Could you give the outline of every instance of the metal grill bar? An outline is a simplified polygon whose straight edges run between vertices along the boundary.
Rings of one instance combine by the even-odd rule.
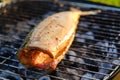
[[[69,67],[77,70],[81,70],[87,72],[94,73],[106,76],[110,74],[101,73],[93,71],[87,70],[82,68],[78,68],[65,65],[61,65],[60,67]],[[74,74],[74,75],[79,76],[79,75]],[[64,70],[63,73],[65,73]],[[68,74],[70,74],[69,72]]]
[[[96,73],[102,75],[108,75],[110,74],[105,74],[101,73],[88,70],[80,68],[81,69],[78,68],[65,65],[61,65],[60,63],[60,67],[63,66],[61,67],[66,67],[78,70],[85,71],[92,73]],[[14,62],[18,62],[19,61],[15,60],[7,58],[7,59],[4,60],[9,60]],[[18,68],[19,69],[18,67],[11,65],[6,64],[6,65],[14,68]],[[102,69],[106,69],[108,68],[104,68]],[[91,66],[93,65],[88,64]],[[1,63],[2,65],[3,65],[3,63]],[[1,57],[4,58],[6,57]],[[111,70],[113,69],[108,69]],[[68,59],[67,61],[69,61]],[[4,66],[5,64],[4,62]],[[85,65],[87,65],[86,63]],[[101,66],[100,68],[102,68]],[[76,76],[78,76],[77,74]],[[73,62],[73,61],[72,60],[72,62]],[[41,74],[42,74],[42,73],[41,72]]]
[[[88,52],[87,51],[86,54],[89,54],[102,57],[105,58],[106,58],[110,59],[108,58],[116,60],[120,60],[119,58],[115,58],[108,56],[97,54],[93,52],[92,53]],[[75,48],[71,48],[70,50],[76,51],[81,53],[85,53],[84,51],[80,51],[79,49]],[[71,56],[73,56],[72,54]],[[87,49],[88,49],[88,48],[87,47]]]
[[[96,20],[98,20],[103,21],[103,22],[107,20],[107,21],[115,23],[119,23],[119,21],[118,21],[114,18],[112,18],[108,17],[108,18],[101,16],[96,17],[92,16],[87,17],[89,16],[85,16],[84,18],[94,19],[93,18]],[[118,16],[120,15],[116,15]],[[104,18],[101,18],[102,17]],[[118,18],[119,18],[120,17],[118,17]]]
[[[4,64],[6,60],[9,60],[14,62],[19,62],[18,60],[10,59],[11,58],[11,56],[8,57],[7,59],[6,57],[0,56],[0,58],[3,58],[5,60],[1,62],[0,64]],[[109,70],[114,70],[110,68],[101,67],[99,66],[100,68],[109,69]],[[92,64],[84,64],[85,65],[95,66],[96,67],[95,65],[92,65]],[[77,56],[69,55],[69,56],[77,57]],[[67,60],[65,59],[65,61],[70,61],[70,60]],[[71,62],[74,62],[74,61],[71,61]],[[80,63],[80,64],[83,64],[83,63]],[[76,50],[74,49],[75,52]],[[73,49],[72,49],[73,50]],[[67,54],[68,55],[68,54]]]
[[[97,78],[94,78],[84,77],[85,76],[73,74],[71,75],[75,75],[79,77],[83,77],[87,79],[91,79],[94,80]],[[70,74],[70,73],[64,71],[56,70],[62,73]]]
[[[88,66],[97,67],[101,68],[102,69],[110,70],[114,70],[115,69],[107,68],[103,67],[90,64],[86,63],[80,63],[73,61],[69,61],[71,60],[64,59],[64,61],[77,63],[80,64]],[[71,56],[71,55],[70,54],[70,56]],[[63,66],[64,66],[64,65],[63,64]],[[88,72],[89,72],[89,71],[88,70]]]
[[[102,28],[99,32],[99,29],[94,29],[90,31],[92,31],[97,34],[94,36],[98,36],[104,38],[107,36],[102,36],[104,35],[102,34],[107,35],[109,36],[107,38],[111,37],[116,38],[118,36],[120,35],[118,35],[120,32],[119,31],[115,31],[117,32],[115,33],[114,34],[115,30],[114,31],[113,33],[113,30],[109,30],[108,32],[110,33],[106,33]],[[77,29],[82,31],[81,32],[77,31],[79,33],[86,31],[89,31],[89,29],[79,29],[79,28]],[[90,36],[92,35],[87,35]],[[95,32],[95,30],[96,30],[96,31]]]
[[[115,64],[110,62],[104,61],[99,60],[86,57],[81,56],[83,57],[78,56],[80,57],[76,56],[75,56],[73,57],[84,58],[90,60],[97,61],[98,62],[110,64],[117,65],[119,66],[119,64]],[[19,62],[19,61],[12,59],[10,59],[11,56],[7,58],[2,56],[0,56],[0,58],[6,59],[0,64],[2,64],[7,60],[9,60],[15,62]],[[73,62],[75,61],[70,61],[72,62]],[[72,56],[74,55],[69,55]],[[69,61],[71,60],[67,60]],[[68,55],[68,54],[67,53],[67,55]],[[65,58],[65,60],[66,60],[66,59]]]
[[[58,3],[64,3],[65,5],[69,5],[74,6],[81,7],[94,9],[98,8],[99,9],[103,9],[103,11],[105,11],[106,14],[107,11],[112,12],[118,12],[119,14],[120,9],[118,8],[111,7],[100,5],[91,4],[83,3],[69,2],[69,3],[66,1],[61,1]],[[107,14],[109,14],[108,12]],[[110,14],[111,14],[111,13],[110,12]]]
[[[106,33],[105,31],[101,31],[103,30],[102,28],[100,32],[98,29],[98,31],[92,30],[91,31],[95,32],[97,34],[101,33],[102,34],[108,35],[108,37],[108,39],[110,35],[110,37],[114,37],[117,36],[113,33]],[[81,31],[88,31],[90,29],[81,29]],[[102,37],[106,37],[104,36],[98,35],[98,36]],[[110,32],[110,31],[109,30],[109,32]],[[116,32],[117,32],[117,31],[116,30]]]
[[[27,77],[29,76],[20,75],[27,78],[33,79],[33,77]],[[3,70],[0,69],[0,71],[7,73],[10,73]],[[19,76],[19,74],[15,73],[11,75],[15,75]],[[12,67],[6,64],[3,64],[9,67]],[[11,66],[15,68],[17,67],[13,66]]]
[[[69,79],[69,77],[66,77],[66,78],[61,75],[60,77],[59,73],[60,73],[64,75],[70,75],[91,80],[95,80],[98,78],[93,78],[88,76],[84,76],[84,73],[88,73],[100,75],[104,76],[111,76],[113,72],[117,69],[116,67],[120,66],[119,64],[116,64],[112,62],[107,61],[108,59],[120,61],[119,54],[120,56],[119,50],[120,51],[119,47],[120,47],[118,43],[114,42],[115,43],[111,42],[114,41],[118,40],[119,34],[120,34],[119,30],[120,30],[119,26],[120,26],[118,19],[120,19],[120,17],[118,17],[120,12],[119,13],[120,10],[116,9],[119,11],[105,10],[107,9],[103,10],[102,9],[102,13],[92,16],[87,16],[81,17],[79,25],[78,24],[77,34],[81,34],[80,35],[84,34],[84,32],[90,31],[94,33],[95,35],[94,34],[95,39],[89,39],[76,36],[72,46],[71,46],[70,50],[75,52],[77,55],[68,54],[66,54],[66,56],[73,57],[77,59],[78,58],[85,60],[96,61],[94,62],[102,64],[100,63],[112,65],[114,66],[110,68],[103,66],[99,66],[95,64],[87,63],[77,62],[68,58],[63,59],[63,60],[59,65],[56,71],[51,71],[47,73],[42,73],[40,69],[39,70],[27,69],[24,68],[25,71],[29,73],[30,72],[35,74],[38,75],[44,76],[44,75],[49,77],[52,78],[60,80]],[[0,23],[3,24],[11,24],[16,25],[18,22],[23,21],[31,20],[33,18],[40,18],[41,20],[45,17],[42,16],[48,12],[57,12],[67,10],[69,10],[70,7],[74,7],[73,6],[73,3],[64,3],[68,5],[62,5],[65,7],[61,7],[61,2],[56,2],[56,3],[44,1],[40,3],[38,2],[40,1],[30,1],[32,2],[26,1],[20,2],[13,4],[15,5],[10,6],[5,9],[2,9],[0,16]],[[15,52],[7,56],[1,56],[0,54],[0,65],[3,66],[11,68],[13,68],[16,70],[20,70],[19,66],[17,66],[19,63],[19,61],[12,57],[16,56]],[[105,54],[109,53],[109,51],[101,50],[97,48],[100,47],[101,47],[113,49],[117,49],[118,51],[119,52],[111,52],[110,53],[118,55],[118,57],[106,56]],[[91,43],[94,42],[99,42],[103,41],[101,39],[103,38],[107,40],[109,44],[117,45],[117,47],[116,48],[109,46],[104,46],[96,45],[96,43]],[[22,74],[16,71],[11,75],[15,75],[23,77],[21,78],[35,79],[39,79],[39,77],[30,76],[27,74]],[[23,38],[22,39],[14,39],[14,40],[19,42],[20,43],[9,44],[8,46],[0,46],[1,47],[8,47],[10,45],[12,45],[15,46],[14,50],[17,51],[18,47],[19,46],[20,46],[22,42],[24,37],[27,35],[25,34],[22,35]],[[92,70],[87,69],[87,66],[99,68],[100,69],[108,70],[109,71],[108,73],[100,72]],[[77,71],[81,71],[84,72],[80,74],[74,73],[70,73],[69,71],[65,71],[68,69],[72,69]],[[77,39],[83,39],[88,40],[93,42],[78,42]],[[83,10],[90,10],[97,9],[96,7],[94,8],[84,8],[83,6]],[[86,22],[88,27],[85,27],[83,24],[82,26],[82,22]],[[100,27],[101,28],[93,28],[91,27],[95,25],[96,25]],[[94,51],[100,51],[101,54],[98,54]],[[78,65],[76,66],[71,66],[73,63]],[[95,56],[96,58],[93,58],[88,55]],[[88,47],[88,45],[92,45],[94,47]],[[3,72],[2,68],[0,68],[0,72]],[[3,43],[4,41],[4,39],[0,39]],[[12,40],[9,40],[9,43],[12,43]],[[9,75],[9,72],[5,71],[6,75],[8,73]],[[85,34],[88,36],[92,36],[93,35]],[[17,63],[15,64],[9,64],[10,62],[13,63]],[[80,49],[85,49],[86,51],[83,50],[83,51]],[[86,45],[86,47],[85,47],[81,45]],[[99,59],[98,57],[102,58],[103,59]],[[77,54],[81,54],[81,56],[80,56]],[[81,66],[86,66],[85,68]],[[57,74],[52,74],[53,72]],[[87,55],[82,55],[82,54],[86,54]],[[65,64],[68,63],[69,63],[69,65]],[[52,6],[52,8],[50,7],[48,6]],[[75,7],[76,5],[76,4],[74,5]],[[42,6],[43,4],[44,6],[44,7]],[[77,7],[79,7],[78,4]],[[2,78],[1,75],[0,78]],[[14,45],[19,45],[17,46]]]
[[[14,75],[21,76],[26,78],[35,79],[37,77],[32,77],[24,75],[21,75],[17,73],[12,74]],[[20,68],[13,65],[3,64],[1,64],[12,68],[18,69]],[[45,75],[48,76],[59,79],[64,80],[64,78],[57,77],[52,75]],[[32,72],[33,72],[40,75],[43,75],[43,73],[38,72],[31,70],[26,70]],[[0,69],[0,71],[4,71],[3,72],[5,71]],[[8,73],[7,71],[6,73]]]
[[[100,74],[103,75],[109,75],[107,74],[106,74],[95,72],[83,69],[80,69],[80,70],[89,72],[94,73]],[[11,60],[9,56],[9,58],[3,57],[1,58],[4,58],[6,60],[10,60],[14,62],[19,62],[19,61],[12,59]],[[10,65],[9,66],[16,68],[14,67],[18,68],[18,67]],[[64,66],[69,67],[70,67],[72,66],[61,65],[62,66],[66,67]],[[77,69],[79,68],[75,68],[73,69]],[[0,55],[0,57],[1,57],[1,56]],[[69,60],[68,59],[68,61],[69,61]],[[2,62],[2,64],[3,64],[3,63]],[[7,65],[7,64],[6,63],[6,65]],[[73,68],[74,67],[72,67],[72,68]],[[105,69],[105,68],[104,67],[104,69]],[[81,76],[82,76],[82,75],[81,74]],[[94,79],[94,78],[93,77],[93,79]]]
[[[100,20],[97,19],[97,23],[100,24],[108,25],[113,26],[118,26],[120,25],[113,22],[111,22],[111,23]],[[84,18],[85,19],[81,18],[82,20],[83,22],[83,20],[86,21],[86,20],[92,22],[96,21],[94,19],[93,21],[91,17],[91,20]]]
[[[115,49],[110,47],[101,46],[94,45],[94,47],[101,47]],[[92,45],[92,43],[79,42],[77,43],[79,43]],[[79,47],[77,46],[81,47],[80,46],[76,44],[77,45],[72,45],[75,47]],[[103,52],[107,52],[109,51],[99,50]],[[111,53],[118,54],[120,53],[111,52]],[[94,49],[90,48],[93,50],[97,50],[99,49]],[[120,50],[119,48],[116,49]],[[80,38],[83,39],[85,38]],[[95,41],[96,41],[96,40],[92,40]],[[89,40],[89,39],[88,38],[88,40]],[[76,41],[76,40],[75,39],[75,41]],[[98,41],[99,40],[97,40],[97,41]],[[88,47],[88,49],[89,49],[89,48]]]
[[[3,65],[13,68],[20,69],[17,67],[12,65],[4,64]],[[64,80],[64,78],[57,77],[52,75],[45,75],[48,76],[59,79]],[[58,70],[55,71],[60,72],[64,74],[70,74],[70,73],[64,71]],[[41,75],[42,75],[44,74],[31,70],[27,70]],[[26,78],[35,79],[33,77],[29,77],[24,75],[21,75],[20,76],[24,77]],[[88,70],[80,69],[81,70],[90,72],[94,73],[93,72]],[[73,75],[81,77],[82,77],[84,76],[80,75],[72,74]],[[19,75],[20,74],[17,73],[12,74],[15,75],[19,76]],[[91,79],[96,79],[94,78],[84,77],[86,78]],[[102,75],[106,75],[108,74],[98,73]],[[1,70],[0,68],[0,71],[4,71],[5,70]],[[62,64],[60,67],[63,66]],[[7,71],[6,73],[8,73]],[[11,59],[10,58],[10,60],[11,60]],[[64,66],[65,68],[65,65]],[[96,73],[96,72],[95,71],[95,73]]]
[[[109,34],[105,32],[106,30],[106,28],[102,28],[100,29],[96,29],[90,30],[97,33],[101,33],[110,35],[114,36],[119,33],[120,33],[120,31],[118,30],[114,30],[109,28],[109,32],[111,32]],[[83,29],[80,31],[89,31],[89,29]],[[98,32],[97,32],[94,30],[98,30]],[[79,31],[79,28],[78,29]],[[119,27],[119,29],[120,29],[120,28]],[[99,30],[100,30],[100,31],[99,32]]]
[[[54,78],[57,78],[57,79],[64,80],[64,78],[57,77],[52,75],[46,75],[46,76],[49,76]],[[12,66],[12,65],[3,64],[9,67],[12,67],[12,68],[17,68],[17,69],[20,69],[18,67],[15,66]],[[64,74],[71,74],[63,71],[57,70],[56,71]],[[34,73],[40,74],[40,75],[43,75],[42,73],[38,73],[39,72],[33,71],[33,70],[30,70],[31,72],[34,72]],[[30,78],[30,79],[34,79],[33,77],[28,77],[28,76],[21,75],[22,77]],[[72,75],[79,76],[79,77],[84,77],[82,75],[75,75],[75,74],[72,74]],[[87,78],[87,79],[93,79],[94,80],[95,78],[89,78],[89,77],[85,77],[85,78]],[[19,74],[16,73],[14,75],[18,75],[19,76]],[[5,71],[0,69],[0,71]],[[7,71],[6,73],[8,73]],[[29,71],[29,70],[28,70]]]
[[[106,23],[107,24],[102,24],[89,21],[87,21],[83,19],[81,17],[81,24],[83,22],[84,24],[84,21],[86,21],[88,25],[93,25],[94,27],[94,24],[103,28],[108,28],[114,30],[119,30],[120,29],[118,24],[118,26],[112,25],[112,26]],[[82,25],[80,24],[79,24],[80,26]],[[81,26],[84,27],[84,25]]]
[[[92,39],[87,39],[89,40],[97,42],[95,41],[102,41],[98,39],[90,40]],[[117,45],[117,43],[114,43],[111,41],[108,42],[111,44]],[[104,36],[98,35],[96,36],[99,36],[101,38],[106,38]],[[87,38],[77,37],[75,38],[85,39]],[[91,35],[85,34],[88,36],[93,36]],[[103,47],[105,46],[101,46],[99,47]],[[116,38],[120,37],[118,36],[119,37],[114,37]],[[108,48],[110,48],[109,45]],[[91,43],[86,43],[89,44]],[[114,40],[116,40],[115,38]],[[78,41],[78,43],[79,43],[79,42]]]
[[[4,64],[6,60],[8,60],[19,63],[19,61],[18,60],[10,59],[11,57],[10,55],[8,58],[1,56],[0,57],[1,58],[5,59],[4,60],[4,61],[0,63],[0,64]],[[68,61],[73,62],[75,61],[69,61],[71,60],[64,59],[64,60],[70,62]],[[84,64],[87,65],[95,66],[96,65],[88,64]],[[102,68],[107,69],[112,70],[114,69],[108,68],[104,68],[104,67]],[[84,63],[80,63],[78,64],[82,64]],[[102,67],[99,66],[101,69]],[[71,55],[69,56],[74,56],[72,55]],[[73,57],[78,57],[76,56],[75,56]],[[78,63],[77,61],[76,63]],[[68,55],[68,54],[67,53],[67,55]]]
[[[87,59],[87,60],[91,60],[102,63],[110,64],[114,65],[119,66],[119,64],[115,64],[111,62],[99,60],[97,59],[89,58],[85,56],[80,57],[82,56],[78,57],[80,58]],[[75,57],[77,57],[76,55]]]

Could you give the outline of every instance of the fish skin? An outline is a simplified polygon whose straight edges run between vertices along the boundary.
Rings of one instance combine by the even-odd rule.
[[[84,15],[81,11],[76,11],[77,10],[73,11],[66,11],[57,13],[52,15],[45,19],[36,26],[29,34],[26,38],[22,46],[18,51],[17,53],[19,61],[27,67],[31,68],[35,68],[46,69],[55,70],[59,62],[63,59],[65,55],[72,43],[73,42],[77,27],[79,19],[81,14]],[[90,14],[92,14],[91,12]],[[85,14],[86,16],[86,13]]]

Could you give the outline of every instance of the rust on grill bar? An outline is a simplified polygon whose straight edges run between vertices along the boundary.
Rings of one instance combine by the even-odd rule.
[[[111,78],[120,70],[118,70],[120,66],[120,26],[120,20],[119,22],[120,16],[120,9],[111,7],[101,6],[90,4],[71,2],[62,1],[54,0],[55,1],[49,0],[28,0],[30,1],[19,0],[18,2],[14,1],[5,5],[0,8],[0,79],[22,80],[27,79],[34,80],[32,79],[45,80],[106,80]],[[73,43],[71,47],[67,53],[65,57],[58,66],[56,70],[54,71],[46,70],[38,69],[40,70],[33,69],[29,69],[23,66],[18,60],[16,53],[21,45],[24,39],[31,29],[32,29],[40,22],[45,18],[55,13],[68,10],[72,7],[74,7],[85,11],[90,10],[101,10],[102,12],[96,15],[83,16],[79,21],[79,22],[76,35]]]

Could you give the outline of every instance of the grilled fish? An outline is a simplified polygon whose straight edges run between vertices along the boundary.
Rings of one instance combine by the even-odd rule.
[[[26,66],[30,68],[33,68],[55,70],[58,64],[64,57],[69,48],[72,43],[74,39],[75,34],[77,27],[78,22],[81,14],[82,15],[96,14],[99,11],[94,11],[82,12],[77,10],[73,10],[71,11],[66,11],[57,13],[50,16],[45,19],[36,26],[29,34],[26,38],[22,46],[18,51],[17,53],[19,61]]]

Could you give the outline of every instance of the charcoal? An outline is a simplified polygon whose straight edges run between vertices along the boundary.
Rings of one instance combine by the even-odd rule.
[[[96,15],[82,16],[81,15],[76,33],[74,41],[71,47],[65,57],[58,66],[56,70],[52,71],[37,69],[30,69],[23,66],[19,61],[16,53],[22,44],[25,38],[29,32],[39,24],[42,20],[51,15],[57,12],[66,11],[70,10],[71,7],[76,7],[74,8],[80,9],[84,11],[89,10],[98,10],[98,8],[90,8],[80,7],[76,5],[74,6],[67,4],[63,4],[55,2],[50,2],[44,1],[42,0],[42,2],[38,1],[25,1],[23,0],[17,3],[15,2],[10,6],[0,9],[0,78],[4,77],[2,78],[13,80],[59,80],[63,79],[68,80],[94,80],[103,80],[105,76],[99,73],[103,73],[107,75],[111,74],[111,72],[116,69],[116,65],[120,64],[120,33],[120,25],[119,16],[118,18],[120,12],[119,11],[111,10],[101,10],[102,12]],[[109,70],[109,69],[113,69],[113,70]]]

